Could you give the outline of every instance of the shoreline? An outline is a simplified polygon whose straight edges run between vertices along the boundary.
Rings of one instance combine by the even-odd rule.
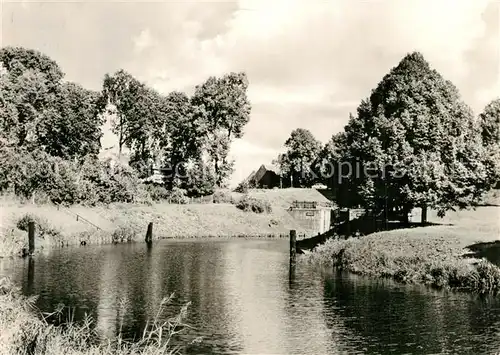
[[[28,220],[35,220],[36,225],[35,236],[35,251],[78,245],[101,245],[133,241],[140,242],[144,241],[148,224],[153,221],[153,240],[167,239],[266,238],[282,239],[289,236],[289,230],[295,229],[299,237],[313,235],[288,213],[284,207],[286,201],[278,201],[272,205],[272,211],[268,213],[256,213],[239,210],[235,205],[228,203],[173,204],[157,203],[150,206],[137,204],[115,204],[91,207],[77,205],[68,207],[59,207],[52,205],[37,205],[0,201],[0,209],[2,213],[0,221],[0,258],[18,255],[22,255],[23,249],[27,250],[28,236],[26,229]]]
[[[462,290],[477,293],[500,293],[500,268],[489,261],[472,252],[471,248],[500,240],[500,225],[497,219],[500,212],[499,207],[481,207],[474,211],[464,211],[453,213],[439,225],[395,230],[375,233],[359,238],[340,239],[330,240],[302,258],[302,262],[319,264],[355,274],[379,278],[390,278],[401,283],[409,283],[422,284],[438,288]],[[447,219],[452,224],[445,224]],[[435,222],[440,221],[433,217]]]

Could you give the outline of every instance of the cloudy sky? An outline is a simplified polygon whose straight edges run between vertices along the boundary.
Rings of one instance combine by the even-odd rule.
[[[250,81],[249,96],[252,103],[252,114],[243,139],[233,143],[232,152],[237,167],[232,182],[240,180],[263,163],[269,163],[283,148],[283,143],[295,127],[308,128],[321,141],[326,142],[332,134],[342,129],[349,115],[384,75],[408,52],[420,50],[432,66],[457,85],[467,103],[478,113],[487,102],[500,95],[500,2],[496,0],[369,1],[355,0],[304,1],[283,0],[220,2],[196,1],[52,1],[1,1],[1,45],[18,45],[40,50],[58,62],[66,73],[66,79],[77,82],[88,88],[99,89],[104,74],[122,68],[161,91],[183,90],[188,92],[211,75],[219,75],[231,71],[246,71]]]

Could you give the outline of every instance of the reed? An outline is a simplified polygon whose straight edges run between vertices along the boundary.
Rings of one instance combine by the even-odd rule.
[[[160,303],[157,314],[147,325],[140,339],[133,342],[125,340],[120,333],[116,339],[102,341],[93,329],[93,321],[91,317],[87,317],[82,323],[76,323],[70,320],[57,325],[49,324],[47,318],[60,315],[61,309],[49,314],[43,314],[36,309],[35,305],[36,297],[28,297],[22,296],[19,289],[7,278],[2,278],[0,282],[0,354],[9,354],[16,355],[35,354],[39,355],[50,354],[92,355],[97,354],[139,355],[180,354],[180,348],[172,345],[171,341],[174,335],[186,328],[184,322],[189,304],[184,305],[177,316],[166,320],[162,320],[165,306],[170,302],[171,297],[164,298]]]

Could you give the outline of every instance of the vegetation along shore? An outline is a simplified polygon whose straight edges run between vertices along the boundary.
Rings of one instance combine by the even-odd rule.
[[[46,318],[58,316],[57,311],[51,314],[42,314],[35,306],[36,297],[26,297],[22,295],[19,289],[12,284],[8,278],[1,278],[0,283],[0,343],[0,354],[22,355],[29,354],[73,354],[78,355],[135,354],[139,355],[172,354],[178,353],[178,349],[170,344],[171,337],[183,327],[188,305],[184,306],[176,316],[165,321],[152,320],[149,327],[145,330],[142,338],[133,342],[122,339],[119,333],[116,339],[103,342],[93,328],[93,319],[87,318],[85,322],[79,324],[69,321],[62,320],[58,325],[49,324]],[[158,315],[162,314],[165,304],[171,300],[165,297],[159,306]]]
[[[338,270],[374,277],[391,278],[404,283],[420,283],[440,288],[448,288],[481,293],[485,292],[500,293],[500,268],[494,264],[473,252],[479,246],[489,243],[497,244],[500,239],[500,208],[496,206],[486,206],[475,210],[451,212],[443,218],[438,217],[436,211],[431,211],[429,218],[435,225],[378,232],[359,238],[331,239],[303,257],[301,262],[333,267]]]
[[[0,239],[0,257],[20,255],[23,248],[27,248],[27,222],[33,219],[36,223],[36,252],[42,252],[58,246],[80,245],[83,241],[86,245],[133,241],[144,241],[148,222],[154,222],[154,239],[173,238],[216,237],[276,237],[288,235],[290,229],[296,229],[299,234],[310,235],[310,231],[292,218],[286,209],[294,200],[310,200],[324,202],[329,201],[314,189],[288,189],[267,191],[255,189],[249,191],[245,194],[227,191],[220,191],[206,199],[204,203],[197,202],[180,204],[159,201],[150,205],[129,203],[116,203],[99,206],[86,206],[82,205],[64,206],[24,203],[10,199],[0,199],[2,211],[2,233]]]

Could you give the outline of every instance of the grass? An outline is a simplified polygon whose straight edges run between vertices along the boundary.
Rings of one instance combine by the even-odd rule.
[[[206,237],[230,237],[234,236],[261,237],[288,235],[290,229],[295,229],[299,235],[311,235],[311,231],[293,218],[286,210],[294,200],[301,200],[327,202],[328,200],[314,189],[284,189],[280,190],[250,190],[248,197],[262,200],[271,207],[269,213],[253,213],[240,210],[232,203],[206,203],[182,205],[163,203],[157,203],[150,206],[138,204],[114,204],[96,207],[74,206],[67,208],[58,208],[52,205],[37,205],[19,202],[14,199],[0,199],[0,258],[20,254],[23,248],[27,248],[27,233],[17,228],[18,221],[28,214],[44,222],[44,229],[52,232],[41,237],[40,233],[36,233],[36,251],[38,252],[55,247],[78,245],[84,240],[87,244],[102,244],[125,241],[143,241],[149,221],[154,223],[154,239]],[[244,195],[236,193],[230,193],[236,202]],[[76,215],[80,216],[78,221]]]
[[[451,212],[441,221],[434,212],[430,213],[430,221],[444,225],[395,230],[376,233],[363,237],[344,240],[329,240],[304,257],[305,262],[329,265],[357,274],[379,277],[388,277],[402,282],[421,283],[440,288],[452,288],[484,293],[482,292],[500,293],[500,268],[487,261],[466,257],[468,247],[481,242],[489,242],[500,239],[499,207],[481,207],[474,211]]]
[[[178,349],[171,345],[171,338],[184,326],[182,322],[185,318],[188,305],[184,306],[176,317],[160,322],[161,315],[165,306],[171,298],[164,298],[159,306],[159,310],[156,317],[146,328],[141,339],[135,342],[125,341],[119,334],[117,339],[104,341],[100,340],[97,333],[93,330],[91,318],[87,318],[83,324],[77,324],[70,321],[56,326],[48,323],[45,319],[55,314],[44,315],[37,310],[34,305],[36,298],[22,296],[19,289],[15,287],[6,277],[0,280],[0,353],[16,355],[34,354],[38,355],[51,354],[65,354],[80,355],[106,354],[129,355],[136,354],[149,355],[178,353]]]

